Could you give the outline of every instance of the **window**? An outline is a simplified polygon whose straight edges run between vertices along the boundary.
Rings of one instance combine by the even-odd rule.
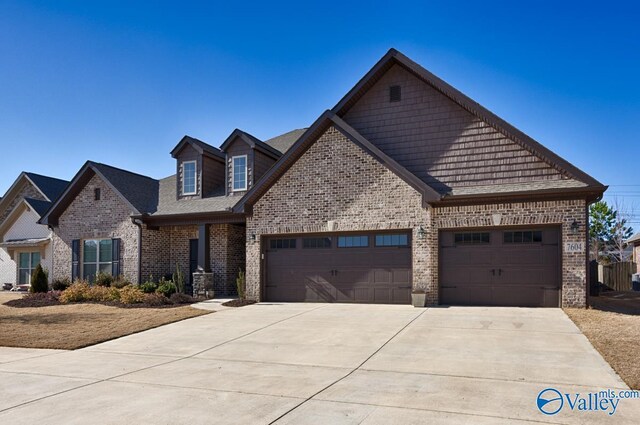
[[[232,158],[232,185],[233,191],[240,191],[247,190],[247,156],[246,155],[242,156],[237,156]]]
[[[100,188],[95,188],[94,191],[94,199],[97,201],[101,199],[101,192]]]
[[[274,239],[270,240],[270,249],[295,249],[296,247],[296,239]]]
[[[504,244],[522,243],[526,244],[531,243],[542,243],[542,231],[509,231],[504,233]]]
[[[312,248],[310,249],[319,248],[331,248],[331,238],[327,237],[323,238],[321,237],[319,238],[303,238],[303,248],[307,249]]]
[[[19,253],[19,285],[25,285],[30,284],[32,272],[40,262],[40,252],[28,252],[24,253]]]
[[[182,191],[182,195],[192,195],[197,193],[196,186],[196,176],[197,172],[196,167],[196,161],[189,161],[187,162],[183,162],[182,169],[183,167],[182,184],[183,182]]]
[[[408,246],[408,234],[381,234],[375,236],[375,246],[380,247],[404,247]]]
[[[455,244],[463,245],[470,244],[490,244],[490,232],[469,232],[467,233],[455,233],[454,238]]]
[[[397,102],[401,101],[401,86],[397,85],[394,85],[389,87],[389,96],[390,102]]]
[[[83,278],[91,282],[95,280],[95,275],[99,272],[111,274],[112,270],[112,239],[95,239],[93,240],[85,240],[83,244],[82,261],[83,259]]]
[[[364,247],[368,247],[369,243],[369,236],[338,236],[338,247],[341,248]]]

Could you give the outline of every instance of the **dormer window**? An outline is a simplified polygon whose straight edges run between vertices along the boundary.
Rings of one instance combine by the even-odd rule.
[[[183,171],[182,180],[182,195],[193,195],[197,194],[196,185],[196,161],[187,161],[182,164]]]
[[[247,158],[246,154],[241,156],[236,156],[232,157],[232,185],[233,191],[243,191],[247,190]]]

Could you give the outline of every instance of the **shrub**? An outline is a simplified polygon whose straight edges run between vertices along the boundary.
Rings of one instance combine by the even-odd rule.
[[[87,301],[102,302],[118,301],[120,298],[120,293],[117,288],[113,288],[102,286],[91,286],[88,292],[87,297]]]
[[[149,281],[139,285],[139,289],[143,291],[145,293],[155,293],[155,292],[158,287],[158,286],[155,282]]]
[[[96,275],[95,280],[95,285],[105,287],[110,287],[114,280],[113,276],[110,274],[102,272],[98,272]]]
[[[30,292],[33,293],[46,293],[48,290],[48,280],[47,275],[40,264],[38,264],[33,272],[31,277],[31,281]]]
[[[145,305],[154,306],[160,306],[168,304],[170,304],[170,301],[164,296],[159,294],[153,293],[149,294],[144,294],[143,302]]]
[[[55,291],[63,291],[67,289],[71,284],[71,283],[70,279],[66,278],[62,278],[64,279],[58,279],[54,281],[52,285],[52,289]]]
[[[177,292],[182,293],[186,292],[185,291],[185,277],[180,268],[179,264],[176,264],[176,270],[172,277],[173,281],[174,282],[176,286]]]
[[[76,281],[65,290],[60,296],[60,301],[63,303],[68,303],[88,301],[90,297],[91,286],[85,281]]]
[[[182,293],[176,292],[178,293],[176,293],[172,294],[169,299],[170,299],[171,303],[176,304],[191,304],[197,301],[192,296]]]
[[[238,273],[238,276],[236,280],[237,290],[239,299],[240,299],[244,300],[246,295],[246,284],[245,273],[241,268]]]
[[[124,304],[134,304],[141,303],[145,301],[146,294],[136,286],[131,285],[127,286],[117,291],[119,291],[120,302]]]
[[[115,279],[111,285],[112,287],[116,288],[121,289],[132,284],[128,279],[121,277],[119,277]]]
[[[176,285],[171,281],[166,281],[163,279],[158,286],[156,290],[156,293],[163,295],[168,298],[173,294],[175,294],[177,291]]]

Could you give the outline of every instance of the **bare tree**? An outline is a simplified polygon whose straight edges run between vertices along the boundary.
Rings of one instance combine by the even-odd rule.
[[[616,196],[612,203],[612,208],[615,212],[615,220],[612,228],[611,237],[608,242],[607,253],[612,262],[617,262],[630,261],[632,252],[627,250],[627,245],[626,241],[632,236],[633,230],[629,223],[635,215],[636,205],[626,203]]]

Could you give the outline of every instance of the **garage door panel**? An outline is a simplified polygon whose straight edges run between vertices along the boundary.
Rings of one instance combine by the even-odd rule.
[[[531,306],[559,306],[560,272],[559,247],[560,233],[557,228],[547,228],[542,230],[538,229],[511,230],[495,229],[490,230],[490,241],[485,240],[487,231],[451,232],[443,232],[440,236],[440,301],[444,304],[478,305]],[[463,237],[455,233],[473,233],[475,238]],[[480,240],[476,237],[479,232],[484,234]],[[445,246],[446,242],[454,246]]]
[[[267,250],[266,255],[265,289],[266,299],[274,301],[345,302],[387,303],[410,303],[412,272],[411,249],[406,247],[375,246],[375,233],[366,234],[369,247],[335,247],[339,234],[330,235],[333,244],[328,248],[311,247],[304,243],[304,238],[315,238],[309,235],[297,237],[293,236],[281,237],[286,239],[297,238],[296,248]],[[267,246],[270,246],[271,239],[267,239]]]

